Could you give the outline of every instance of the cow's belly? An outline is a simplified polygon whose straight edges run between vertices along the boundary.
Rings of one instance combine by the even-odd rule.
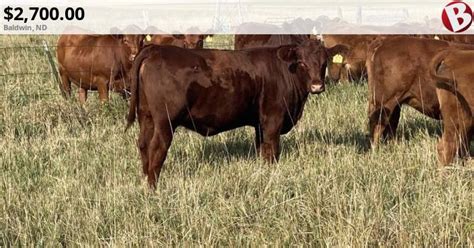
[[[430,100],[423,100],[416,97],[413,97],[406,103],[410,106],[414,108],[421,113],[424,114],[429,117],[436,119],[440,119],[441,115],[440,108],[439,102],[438,104],[437,99],[427,98]]]
[[[200,134],[204,136],[210,136],[215,135],[222,132],[249,125],[254,126],[257,118],[252,114],[246,114],[242,111],[230,111],[226,114],[218,113],[213,113],[207,110],[201,110],[201,112],[197,112],[194,108],[187,117],[185,123],[184,121],[183,126]]]
[[[216,89],[204,89],[199,94],[194,97],[190,97],[188,105],[188,112],[183,125],[187,128],[195,131],[205,136],[209,136],[240,127],[250,125],[255,126],[258,120],[258,107],[255,103],[256,99],[243,90],[239,89],[235,89],[232,91],[215,88]]]
[[[407,94],[404,98],[408,100],[404,101],[410,106],[414,108],[421,113],[435,119],[440,119],[440,107],[436,93],[436,89],[431,85],[434,85],[434,82],[427,81],[422,83],[413,83],[411,90],[407,92]]]
[[[114,67],[115,61],[109,60],[104,61],[103,56],[98,56],[102,53],[93,53],[86,56],[75,59],[70,58],[69,60],[63,63],[63,66],[66,70],[69,78],[77,85],[83,88],[91,89],[92,90],[96,90],[98,85],[102,84],[106,84],[110,80],[112,71],[114,71]],[[116,78],[116,75],[111,76]]]

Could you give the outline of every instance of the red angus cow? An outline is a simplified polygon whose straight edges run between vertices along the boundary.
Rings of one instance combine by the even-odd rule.
[[[124,94],[129,85],[127,74],[136,55],[137,55],[143,44],[144,35],[63,35],[58,39],[57,57],[59,65],[59,72],[62,80],[61,89],[64,96],[68,98],[71,94],[71,82],[75,84],[79,87],[79,98],[81,103],[86,103],[88,90],[98,90],[100,100],[104,102],[108,100],[108,91],[111,90]]]
[[[143,167],[143,172],[147,175],[150,186],[154,187],[164,162],[176,128],[181,126],[197,132],[204,136],[209,136],[244,126],[251,126],[255,128],[257,149],[264,159],[271,161],[278,159],[280,152],[280,135],[289,132],[301,117],[309,93],[319,94],[325,90],[324,79],[327,59],[336,53],[342,52],[347,48],[343,46],[326,49],[317,41],[308,40],[299,45],[290,45],[274,48],[264,48],[234,51],[218,50],[191,50],[168,46],[151,46],[144,48],[137,58],[132,69],[132,95],[128,118],[128,126],[132,125],[137,115],[140,126],[140,133],[138,141]]]

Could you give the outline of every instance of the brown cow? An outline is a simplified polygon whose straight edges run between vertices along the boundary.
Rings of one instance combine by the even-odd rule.
[[[297,45],[302,43],[311,37],[308,35],[244,35],[238,34],[240,35],[235,35],[234,44],[235,49],[238,50],[252,48],[272,47],[276,47],[284,45]]]
[[[129,85],[129,81],[127,77],[127,73],[130,68],[135,57],[138,53],[143,44],[144,35],[63,35],[58,39],[57,57],[59,65],[59,71],[62,81],[61,88],[62,94],[66,97],[70,97],[71,93],[71,81],[79,87],[79,98],[81,103],[85,103],[87,99],[87,94],[88,90],[98,90],[100,100],[103,102],[108,100],[108,91],[111,90],[118,92],[124,95]]]
[[[377,35],[323,35],[325,47],[332,47],[339,44],[349,46],[349,52],[345,58],[341,56],[339,61],[336,57],[328,60],[328,77],[331,81],[336,82],[341,81],[339,82],[357,81],[366,78],[367,74],[366,66],[365,66],[368,48],[371,42],[372,42],[377,38],[383,36]]]
[[[234,51],[224,50],[189,50],[171,46],[151,46],[144,48],[137,58],[132,69],[132,95],[128,118],[128,127],[134,123],[137,111],[140,130],[138,142],[144,172],[148,177],[149,186],[154,187],[170,146],[175,129],[180,125],[197,132],[204,136],[211,136],[229,130],[244,126],[255,127],[257,151],[268,161],[278,159],[280,151],[280,135],[288,133],[300,118],[309,93],[321,93],[325,90],[324,80],[327,58],[346,49],[342,45],[327,50],[317,41],[309,40],[298,46],[291,45],[274,48],[264,48]]]
[[[444,125],[442,138],[438,144],[438,151],[439,159],[443,165],[451,164],[457,152],[461,158],[469,153],[470,143],[473,139],[474,131],[474,119],[473,115],[474,111],[474,71],[472,66],[474,63],[474,51],[466,51],[450,49],[439,53],[433,60],[430,65],[432,77],[437,81],[436,88],[437,95],[441,106],[441,113]]]
[[[391,138],[395,135],[399,120],[402,105],[407,104],[428,116],[436,119],[440,119],[440,110],[435,88],[435,83],[430,74],[429,63],[434,56],[439,52],[451,47],[472,47],[472,46],[431,39],[408,37],[393,37],[382,40],[377,40],[372,43],[369,52],[367,61],[369,96],[369,123],[370,137],[373,145],[377,144],[381,138],[387,139]]]
[[[380,40],[390,37],[408,36],[421,38],[423,35],[323,35],[325,47],[330,47],[341,44],[349,47],[349,51],[346,58],[342,58],[342,62],[333,58],[328,61],[328,78],[334,82],[341,82],[358,81],[363,79],[367,79],[367,72],[366,63],[368,51],[371,43],[377,39]]]
[[[192,34],[188,34],[184,35],[180,34],[172,34],[174,35],[166,34],[159,34],[155,35],[146,36],[146,40],[145,45],[151,44],[158,45],[169,45],[192,49],[202,49],[204,44],[204,40],[207,36],[206,35]]]

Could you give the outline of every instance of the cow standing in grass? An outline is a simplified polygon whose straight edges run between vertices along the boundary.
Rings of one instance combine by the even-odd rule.
[[[389,139],[395,136],[398,125],[402,105],[408,105],[414,108],[420,112],[434,119],[440,119],[441,115],[438,99],[436,93],[435,82],[430,73],[430,62],[436,54],[449,48],[473,49],[473,46],[432,39],[409,37],[392,37],[374,41],[370,46],[367,59],[369,98],[368,100],[369,106],[369,128],[371,141],[373,145],[377,145],[381,139]]]
[[[149,186],[154,187],[166,157],[176,128],[181,126],[199,133],[204,136],[211,136],[229,130],[244,126],[251,126],[255,128],[257,151],[268,161],[273,161],[279,158],[280,150],[280,135],[288,133],[301,117],[305,103],[309,94],[319,94],[325,90],[324,79],[327,59],[337,53],[343,52],[346,48],[342,46],[326,49],[317,41],[309,40],[300,45],[291,45],[274,48],[265,48],[234,51],[206,50],[190,50],[169,46],[148,46],[137,56],[132,69],[132,94],[128,119],[128,126],[132,125],[137,115],[140,126],[138,143],[144,172],[148,178]]]
[[[99,99],[103,102],[108,101],[108,94],[109,90],[115,91],[124,95],[129,86],[128,72],[132,65],[133,60],[143,45],[144,35],[63,35],[58,39],[57,57],[59,65],[59,71],[62,82],[60,86],[62,92],[65,97],[70,97],[71,93],[71,82],[77,85],[79,89],[79,99],[81,103],[85,103],[87,99],[87,94],[89,90],[97,90],[99,93]]]

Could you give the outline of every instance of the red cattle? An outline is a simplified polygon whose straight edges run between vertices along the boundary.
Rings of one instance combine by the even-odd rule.
[[[470,147],[470,143],[473,139],[474,133],[474,70],[472,66],[474,63],[474,51],[470,50],[464,50],[449,49],[441,52],[437,54],[430,64],[431,74],[436,82],[436,91],[440,103],[443,122],[443,134],[441,139],[438,144],[438,149],[439,159],[443,165],[451,164],[456,154],[463,157],[469,154]]]
[[[81,103],[86,103],[88,90],[98,90],[100,101],[108,101],[108,91],[111,90],[124,94],[130,84],[127,75],[133,61],[143,44],[144,35],[63,35],[58,39],[57,57],[59,65],[59,72],[62,80],[61,89],[64,96],[68,98],[71,94],[71,82],[75,84],[79,87],[79,98]]]
[[[181,126],[197,132],[204,136],[210,136],[229,130],[244,126],[255,127],[257,151],[268,161],[278,159],[280,151],[280,135],[289,132],[301,117],[309,93],[322,93],[325,88],[324,81],[327,58],[344,51],[345,47],[339,46],[326,50],[318,41],[308,40],[300,45],[290,45],[274,48],[265,48],[235,51],[217,50],[191,50],[170,46],[147,46],[138,56],[132,69],[132,94],[127,126],[133,125],[137,114],[140,127],[140,133],[138,141],[143,167],[143,172],[147,175],[150,186],[154,187],[164,162],[176,128]]]

